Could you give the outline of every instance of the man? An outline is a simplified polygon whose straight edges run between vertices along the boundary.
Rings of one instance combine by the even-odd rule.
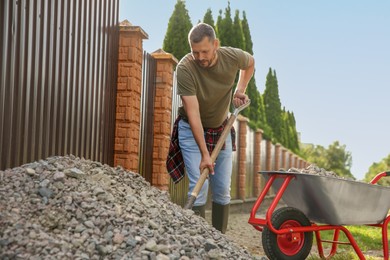
[[[219,47],[219,42],[212,27],[204,23],[199,23],[192,28],[187,37],[192,51],[180,61],[176,68],[178,93],[181,97],[182,102],[172,135],[170,151],[167,162],[169,173],[176,183],[184,176],[183,166],[185,166],[189,182],[189,197],[204,168],[209,168],[210,175],[204,184],[194,204],[193,210],[198,214],[204,217],[209,185],[211,185],[212,199],[212,225],[225,234],[229,213],[232,166],[232,153],[234,145],[234,130],[227,137],[223,148],[220,152],[214,164],[211,159],[211,152],[226,123],[231,102],[236,108],[248,102],[248,97],[245,93],[246,87],[254,72],[254,58],[248,53],[240,49],[228,47]],[[236,76],[239,70],[239,79],[232,100],[232,91]],[[180,151],[179,156],[176,150]]]

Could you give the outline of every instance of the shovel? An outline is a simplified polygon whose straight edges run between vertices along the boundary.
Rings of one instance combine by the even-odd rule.
[[[214,163],[226,139],[227,135],[228,135],[235,120],[240,112],[251,104],[249,99],[248,102],[235,109],[234,111],[229,118],[229,119],[216,145],[212,152],[211,157],[212,163]],[[203,185],[209,174],[209,168],[207,167],[205,168],[204,168],[199,179],[196,184],[191,194],[191,195],[187,200],[186,204],[184,205],[184,209],[192,209],[194,203]]]

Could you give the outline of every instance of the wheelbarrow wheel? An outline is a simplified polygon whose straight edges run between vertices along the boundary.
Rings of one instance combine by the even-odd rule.
[[[264,251],[270,260],[277,259],[301,260],[305,259],[310,253],[313,241],[313,232],[303,232],[278,235],[274,233],[266,226],[265,226],[262,232],[262,242]],[[279,229],[295,227],[310,226],[311,224],[308,218],[300,211],[291,207],[284,207],[275,211],[272,216],[272,223],[275,229]]]

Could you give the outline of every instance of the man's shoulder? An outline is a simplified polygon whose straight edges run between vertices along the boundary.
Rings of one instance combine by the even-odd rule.
[[[219,48],[220,57],[223,62],[235,64],[239,64],[239,67],[242,68],[247,67],[249,60],[251,55],[247,52],[239,48],[232,47],[228,46],[224,46]]]
[[[228,46],[224,46],[219,48],[219,54],[222,56],[224,56],[236,59],[236,58],[244,56],[246,52],[243,50],[242,49]]]
[[[220,52],[225,53],[239,53],[237,52],[241,53],[244,52],[242,49],[229,46],[223,46],[219,48]]]
[[[186,67],[190,65],[194,62],[193,56],[189,53],[190,54],[186,54],[178,63],[177,67]]]

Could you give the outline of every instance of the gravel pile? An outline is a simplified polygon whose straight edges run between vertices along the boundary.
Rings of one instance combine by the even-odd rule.
[[[182,259],[255,259],[249,252],[235,244],[224,235],[209,225],[204,219],[193,214],[192,210],[185,210],[170,201],[169,194],[149,185],[143,177],[118,167],[114,168],[100,163],[72,156],[58,157],[56,156],[0,172],[0,259]]]
[[[295,168],[291,168],[287,171],[290,172],[294,172],[311,174],[315,174],[317,175],[330,177],[342,179],[353,180],[352,178],[348,178],[341,176],[337,175],[336,173],[332,171],[328,171],[322,168],[321,168],[314,164],[312,164],[307,167],[308,168],[299,168],[301,169]]]

